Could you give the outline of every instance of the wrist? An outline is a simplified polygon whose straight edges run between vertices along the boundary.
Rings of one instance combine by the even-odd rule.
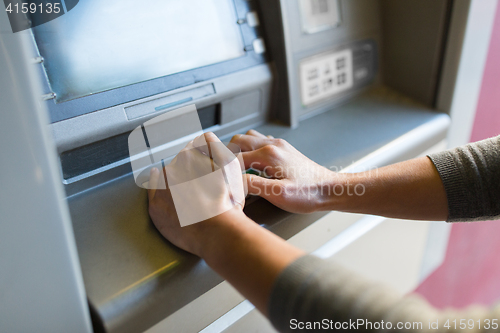
[[[235,208],[224,213],[214,217],[206,221],[202,222],[203,227],[200,231],[200,239],[198,248],[196,254],[207,262],[210,262],[217,257],[219,252],[224,250],[228,245],[228,240],[231,240],[238,236],[241,232],[242,226],[247,220],[253,223],[243,212],[241,209]]]
[[[318,211],[327,211],[331,210],[344,211],[349,211],[353,205],[359,205],[359,199],[365,194],[366,190],[365,186],[361,181],[357,174],[341,173],[333,173],[332,177],[320,185],[320,197],[318,201]]]

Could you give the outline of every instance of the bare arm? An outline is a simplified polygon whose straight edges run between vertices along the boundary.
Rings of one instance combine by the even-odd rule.
[[[424,157],[365,172],[353,174],[336,173],[311,161],[284,140],[268,138],[255,131],[250,131],[245,135],[234,136],[232,142],[239,145],[244,152],[244,159],[246,166],[265,171],[272,179],[251,175],[246,175],[249,193],[261,196],[282,209],[297,213],[306,213],[321,210],[333,210],[380,215],[388,217],[424,220],[447,220],[448,212],[446,194],[438,172],[429,158]]]
[[[221,215],[219,223],[226,223],[219,231],[210,230],[216,234],[204,243],[200,256],[206,261],[209,266],[230,283],[242,294],[248,299],[264,314],[268,315],[268,302],[274,282],[282,271],[297,259],[306,253],[294,247],[279,237],[258,225],[240,212],[233,212]]]
[[[358,191],[352,191],[353,195],[346,194],[339,196],[331,194],[319,209],[326,210],[337,210],[347,212],[372,214],[395,218],[419,220],[447,220],[448,212],[446,194],[440,177],[433,164],[428,157],[421,157],[374,170],[355,174],[336,175],[334,178],[340,177],[344,182],[348,182],[353,190],[357,187]]]

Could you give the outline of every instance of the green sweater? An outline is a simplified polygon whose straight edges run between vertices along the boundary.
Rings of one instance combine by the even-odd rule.
[[[339,331],[377,332],[392,331],[419,332],[455,332],[460,331],[461,318],[469,332],[500,332],[500,304],[492,309],[476,306],[462,311],[450,310],[443,311],[435,309],[422,298],[417,295],[403,297],[388,287],[374,283],[336,264],[309,255],[298,259],[285,269],[278,278],[273,288],[269,302],[270,320],[279,332],[292,332],[301,331],[302,326],[307,332],[334,330],[344,325]],[[500,136],[429,156],[439,173],[447,194],[450,222],[500,219]],[[412,329],[399,329],[398,325],[411,325]],[[438,321],[438,329],[429,329],[429,323],[434,327]]]

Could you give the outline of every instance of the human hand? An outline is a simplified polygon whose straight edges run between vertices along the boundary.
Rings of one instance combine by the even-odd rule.
[[[220,142],[215,135],[208,132],[205,136],[209,150],[200,149],[204,154],[200,155],[200,150],[188,148],[192,146],[199,148],[195,141],[184,150],[184,154],[179,155],[165,169],[171,166],[173,170],[166,170],[168,186],[157,186],[153,184],[166,185],[161,183],[164,176],[162,170],[155,169],[151,171],[150,181],[154,186],[148,186],[149,206],[149,212],[153,222],[162,235],[175,245],[204,259],[211,268],[235,287],[238,291],[252,302],[263,313],[268,314],[269,295],[277,278],[285,268],[305,253],[296,248],[268,230],[261,227],[246,216],[242,210],[244,201],[221,214],[200,222],[182,227],[176,211],[177,202],[172,194],[173,190],[172,182],[183,184],[186,177],[191,178],[191,170],[199,170],[199,162],[212,155],[214,164],[219,160],[224,161],[224,156],[230,157],[227,148],[218,150],[210,142]],[[243,184],[241,165],[226,171],[226,175],[238,180]],[[219,206],[227,205],[229,195],[223,195],[214,200],[214,205]],[[204,191],[195,191],[191,195],[202,196],[208,193]],[[229,166],[231,163],[222,162],[223,165]],[[237,193],[233,200],[243,194]],[[195,210],[199,207],[191,207]],[[173,175],[168,179],[169,174]]]
[[[207,133],[189,143],[164,170],[152,169],[148,186],[149,212],[153,222],[162,235],[175,245],[191,253],[202,256],[204,247],[221,227],[231,224],[231,220],[240,215],[244,215],[242,211],[244,204],[245,195],[240,163],[233,153],[212,133]],[[207,176],[217,176],[216,171],[221,173],[220,177],[213,177],[207,181]],[[186,218],[191,220],[190,225],[186,225]]]
[[[261,196],[276,206],[293,213],[309,213],[322,209],[324,203],[328,201],[330,193],[336,179],[340,179],[342,176],[312,161],[284,140],[268,137],[254,130],[250,130],[244,135],[237,135],[232,138],[231,142],[239,146],[243,152],[243,159],[246,167],[264,171],[271,179],[253,175],[245,175],[249,194]]]

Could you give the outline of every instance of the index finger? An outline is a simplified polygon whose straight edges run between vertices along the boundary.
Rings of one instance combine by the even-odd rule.
[[[261,148],[268,145],[272,144],[272,139],[263,136],[245,135],[234,135],[230,142],[238,145],[243,152],[248,151],[253,151]]]

